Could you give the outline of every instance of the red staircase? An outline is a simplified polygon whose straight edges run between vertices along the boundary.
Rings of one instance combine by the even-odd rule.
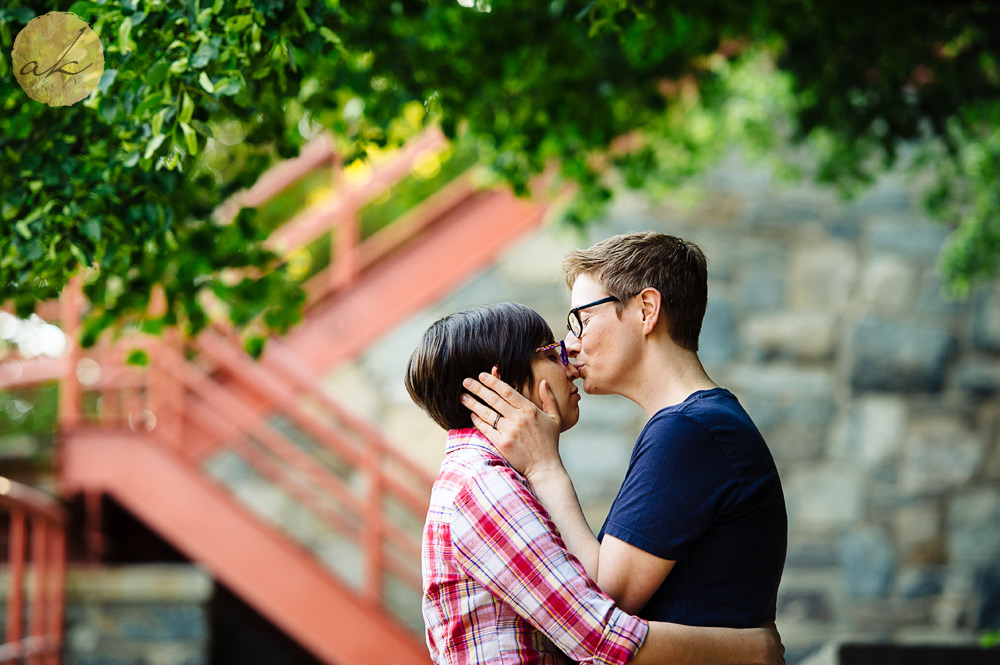
[[[235,336],[218,326],[193,339],[132,337],[84,352],[74,345],[62,359],[23,369],[30,379],[62,373],[60,473],[62,492],[93,497],[109,494],[323,661],[340,665],[427,663],[420,625],[420,532],[432,478],[384,440],[377,429],[346,411],[322,391],[317,376],[356,354],[405,317],[435,301],[488,265],[507,245],[540,224],[545,208],[520,201],[505,191],[476,189],[469,174],[459,177],[399,219],[368,238],[361,238],[359,212],[365,203],[408,174],[422,154],[445,147],[439,132],[428,132],[375,169],[369,181],[352,187],[339,178],[337,191],[280,227],[268,241],[277,250],[292,253],[332,230],[333,260],[305,285],[310,299],[304,322],[282,339],[271,339],[258,363],[247,358]],[[311,170],[336,161],[328,140],[308,145],[301,157],[278,166],[225,208],[229,215],[240,205],[260,205]],[[81,306],[79,290],[72,290],[61,300],[63,329],[73,337]],[[126,365],[123,358],[137,347],[148,353],[148,366]],[[99,548],[100,534],[94,530],[91,542]]]

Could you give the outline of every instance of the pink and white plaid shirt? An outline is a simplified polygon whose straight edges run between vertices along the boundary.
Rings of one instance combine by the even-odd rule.
[[[621,611],[586,575],[580,562],[568,552],[545,510],[529,490],[525,480],[500,457],[492,444],[474,428],[449,431],[445,458],[432,492],[422,543],[423,607],[427,643],[434,663],[456,665],[564,664],[573,661],[598,664],[624,664],[631,660],[645,639],[648,623]]]

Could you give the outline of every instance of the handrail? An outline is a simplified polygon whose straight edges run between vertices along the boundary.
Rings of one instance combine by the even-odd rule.
[[[259,363],[247,358],[233,332],[218,322],[193,339],[182,341],[175,333],[161,338],[134,335],[84,351],[71,339],[64,359],[60,411],[61,427],[66,435],[86,420],[148,433],[152,440],[203,474],[202,460],[221,445],[243,459],[250,467],[359,547],[364,554],[364,579],[360,588],[373,607],[387,608],[382,582],[386,572],[419,591],[419,535],[403,527],[423,520],[432,475],[388,443],[377,429],[349,412],[326,394],[314,372],[273,337]],[[398,151],[389,161],[375,165],[367,182],[353,184],[337,177],[335,193],[289,220],[267,238],[267,247],[287,254],[333,230],[338,240],[329,264],[306,285],[313,304],[358,279],[362,272],[398,249],[442,215],[476,194],[470,170],[459,176],[398,219],[366,239],[360,238],[360,208],[387,188],[410,174],[422,152],[441,150],[448,144],[439,130],[433,127]],[[253,188],[234,196],[216,211],[225,217],[244,205],[259,206],[312,170],[338,160],[326,139],[312,143],[299,159],[268,171]],[[300,446],[295,437],[270,422],[266,414],[280,415],[316,444],[333,453],[360,482],[348,482]],[[60,315],[66,334],[75,339],[83,303],[79,277],[61,300]],[[82,360],[96,361],[102,373],[83,386],[78,378]],[[145,367],[129,366],[124,360],[127,349],[146,349],[150,363]],[[400,522],[384,504],[387,498],[418,518]]]
[[[65,511],[58,503],[43,493],[4,477],[0,476],[0,511],[9,514],[6,628],[0,647],[0,664],[26,659],[40,665],[59,665],[65,598],[64,588],[65,572]],[[25,583],[28,564],[31,572],[30,596],[26,613]],[[24,625],[26,617],[28,621],[27,631]]]

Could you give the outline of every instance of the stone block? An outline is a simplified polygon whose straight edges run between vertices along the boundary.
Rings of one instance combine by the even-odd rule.
[[[879,178],[876,184],[860,195],[857,200],[851,203],[847,208],[851,211],[858,214],[870,215],[874,213],[899,212],[911,210],[913,197],[905,181],[897,175],[887,174]]]
[[[346,537],[342,534],[331,531],[325,536],[315,542],[313,551],[319,560],[340,579],[356,590],[360,591],[364,583],[364,575],[365,557],[361,550],[359,543]]]
[[[412,403],[395,405],[390,408],[385,409],[377,421],[388,442],[432,475],[436,476],[443,458],[446,438],[446,431],[436,424],[421,409]]]
[[[616,495],[627,470],[635,440],[625,437],[621,432],[611,428],[599,428],[587,427],[582,429],[578,427],[564,435],[560,444],[561,457],[567,470],[573,481],[581,502],[591,504],[610,504]]]
[[[967,488],[956,494],[950,501],[948,507],[947,537],[949,558],[951,563],[980,567],[1000,567],[1000,488],[993,486]]]
[[[940,596],[944,592],[947,575],[947,571],[944,566],[936,566],[932,567],[905,567],[899,571],[896,582],[895,594],[904,599],[920,599]]]
[[[706,185],[713,191],[721,191],[733,194],[739,194],[742,198],[753,199],[759,198],[772,190],[774,178],[770,170],[756,167],[748,164],[745,157],[741,156],[738,151],[733,151],[722,160],[718,167],[707,173],[705,177]]]
[[[946,363],[956,347],[955,339],[946,331],[940,328],[924,326],[910,326],[897,322],[869,319],[859,323],[852,332],[850,342],[851,354],[849,359],[851,386],[856,393],[867,391],[918,393],[939,391],[943,386]]]
[[[790,534],[824,532],[829,529],[853,524],[861,517],[863,506],[863,480],[856,471],[848,467],[827,467],[811,466],[807,468],[797,468],[781,473],[787,508]]]
[[[565,283],[561,267],[561,261],[568,252],[576,248],[579,240],[569,232],[547,227],[538,232],[529,234],[523,239],[517,242],[500,256],[497,267],[497,275],[506,282],[512,284],[529,284],[538,288],[565,291]]]
[[[208,474],[222,484],[228,487],[234,487],[245,481],[254,479],[258,476],[251,466],[241,457],[228,449],[221,449],[203,462],[203,467]]]
[[[873,218],[867,229],[869,243],[872,249],[879,252],[889,252],[916,259],[930,266],[936,259],[947,238],[947,230],[942,224],[915,215],[903,213],[898,214],[885,212]]]
[[[237,498],[252,511],[264,520],[272,524],[280,524],[289,513],[295,511],[297,503],[285,490],[263,479],[243,481],[230,489]]]
[[[978,350],[993,353],[1000,353],[1000,289],[994,287],[977,290],[973,298],[973,312],[972,335],[973,343]]]
[[[819,310],[834,313],[841,312],[853,296],[857,280],[859,260],[857,250],[853,244],[841,241],[828,240],[805,243],[799,246],[791,256],[788,277],[788,298],[791,308],[799,310]]]
[[[823,591],[818,589],[793,589],[779,594],[777,612],[783,619],[799,621],[816,622],[822,622],[827,623],[832,621],[834,617],[834,612],[831,606],[831,601]]]
[[[990,397],[1000,393],[1000,361],[982,357],[971,357],[962,361],[956,373],[956,383],[959,389],[966,391],[980,397]]]
[[[750,317],[742,328],[742,338],[751,350],[752,356],[763,360],[784,359],[815,361],[828,359],[833,353],[835,346],[837,317],[831,313],[819,311],[784,311]]]
[[[899,560],[904,563],[918,565],[938,564],[943,563],[946,555],[943,530],[943,513],[938,501],[924,500],[897,507],[892,514],[891,520],[895,545]]]
[[[766,311],[783,308],[785,304],[787,287],[784,273],[750,269],[738,281],[738,302],[743,311],[748,312]]]
[[[108,604],[103,606],[102,616],[105,623],[104,638],[134,642],[193,641],[198,642],[208,639],[206,609],[185,604],[148,603]]]
[[[920,285],[913,304],[913,308],[922,319],[929,322],[958,315],[968,306],[959,297],[950,295],[947,291],[936,268],[932,267],[924,270]]]
[[[898,455],[907,426],[908,408],[904,399],[894,396],[873,395],[858,398],[846,409],[842,411],[831,436],[831,456],[846,463],[854,462],[864,469],[879,468],[891,462]]]
[[[213,591],[212,577],[204,570],[197,566],[182,564],[147,564],[113,567],[71,566],[67,572],[65,586],[67,604],[108,601],[141,603],[150,601],[166,603],[203,603],[209,600]]]
[[[828,539],[809,541],[799,538],[789,543],[786,558],[786,569],[832,569],[840,564],[840,554]]]
[[[817,222],[827,219],[831,212],[830,207],[823,203],[819,203],[811,197],[772,197],[751,205],[748,210],[747,220],[750,227],[756,230],[779,231],[792,231],[800,229],[802,225],[812,222]]]
[[[352,361],[340,365],[322,380],[324,392],[350,411],[370,418],[382,409],[386,401],[375,378],[360,361]],[[406,363],[399,368],[398,384],[403,385]],[[410,350],[411,354],[418,342],[414,342]],[[378,378],[385,379],[383,375]]]
[[[728,300],[717,298],[710,298],[708,302],[699,341],[699,356],[708,367],[717,367],[730,362],[735,358],[737,349],[736,324],[736,319],[733,306]]]
[[[976,616],[974,627],[977,631],[995,630],[1000,629],[1000,560],[992,566],[984,567],[977,575],[977,584],[978,600]]]
[[[848,592],[853,599],[887,598],[892,585],[895,568],[895,557],[891,541],[884,529],[872,525],[853,530],[844,536],[841,542],[842,567]]]
[[[861,300],[870,310],[878,312],[900,312],[912,307],[918,287],[917,269],[913,262],[895,255],[879,255],[870,260],[863,268],[860,284],[859,295]]]
[[[731,388],[762,433],[776,459],[813,459],[819,456],[827,438],[827,428],[834,412],[832,376],[825,369],[799,368],[791,364],[734,365],[727,373],[720,375],[724,385]]]
[[[984,445],[981,435],[968,429],[954,418],[942,417],[933,417],[911,423],[910,430],[905,442],[900,471],[900,478],[903,488],[914,493],[929,493],[962,486],[970,480],[983,459]]]

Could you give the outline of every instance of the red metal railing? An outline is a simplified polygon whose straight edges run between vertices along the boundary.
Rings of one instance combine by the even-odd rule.
[[[422,522],[432,477],[386,442],[376,429],[353,416],[325,394],[313,371],[273,337],[259,363],[248,358],[231,331],[221,324],[186,342],[170,331],[164,337],[134,336],[85,351],[71,342],[63,367],[60,410],[61,429],[67,433],[77,426],[97,424],[147,433],[200,474],[202,459],[224,449],[239,456],[251,467],[357,546],[364,553],[364,579],[355,585],[374,607],[384,605],[386,574],[419,592],[419,534],[411,526]],[[421,153],[444,149],[445,139],[433,129],[402,149],[395,158],[375,168],[367,181],[351,187],[340,177],[335,193],[300,213],[273,233],[267,244],[287,255],[332,231],[336,247],[329,264],[306,284],[310,305],[355,282],[365,269],[396,250],[441,211],[475,192],[468,176],[462,176],[371,237],[361,239],[360,208],[410,173]],[[319,141],[304,150],[303,155],[264,175],[253,188],[234,197],[239,205],[261,205],[307,173],[336,160],[328,141]],[[318,461],[271,421],[275,414],[291,424],[342,465],[338,473]],[[60,317],[68,339],[75,339],[83,300],[78,281],[63,295]],[[150,361],[146,368],[125,364],[125,356],[134,349],[144,349]],[[410,516],[403,526],[390,516],[389,502]],[[100,549],[99,533],[88,536],[93,549]],[[228,202],[222,216],[236,212]]]
[[[0,476],[0,512],[9,520],[7,564],[5,630],[0,648],[0,664],[59,665],[64,607],[65,547],[65,515],[61,506],[47,495]]]

